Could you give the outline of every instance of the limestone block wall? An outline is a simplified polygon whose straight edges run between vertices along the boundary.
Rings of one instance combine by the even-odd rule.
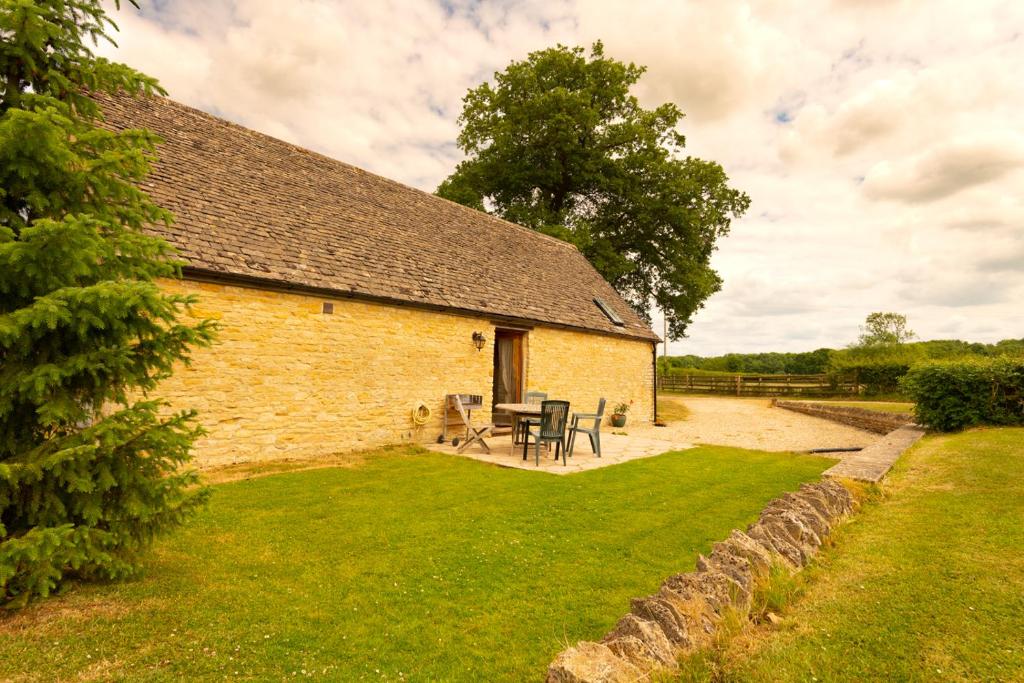
[[[155,392],[178,408],[195,407],[208,434],[195,445],[199,466],[282,458],[308,458],[390,444],[434,441],[442,431],[443,397],[448,393],[483,394],[485,407],[473,421],[489,422],[493,381],[494,324],[486,319],[342,299],[190,281],[168,281],[162,284],[169,290],[199,295],[194,316],[219,320],[221,330],[215,347],[195,351],[192,366],[182,367]],[[634,399],[633,419],[651,420],[651,348],[648,342],[536,327],[526,340],[527,385],[573,401],[574,410],[592,410],[600,394],[610,401]],[[421,400],[433,410],[430,421],[421,427],[414,424],[411,409]],[[488,344],[479,352],[471,342],[474,330],[484,332]],[[324,314],[323,303],[333,303],[333,314]]]
[[[551,398],[570,400],[573,412],[595,412],[600,396],[607,399],[606,415],[610,414],[615,403],[634,401],[629,414],[629,422],[650,422],[654,420],[652,349],[651,343],[623,338],[538,327],[530,333],[528,340],[527,386],[529,390],[546,391]]]
[[[209,434],[197,444],[196,453],[202,466],[288,457],[304,458],[389,444],[435,440],[441,430],[443,396],[447,393],[469,392],[485,394],[489,403],[493,360],[490,350],[476,351],[471,333],[490,329],[471,318],[368,303],[197,282],[169,282],[167,288],[197,294],[201,300],[194,310],[195,317],[218,319],[221,329],[216,346],[196,352],[192,366],[180,369],[157,392],[177,406],[196,407]],[[421,399],[433,410],[431,420],[421,428],[413,425],[412,408]],[[333,314],[322,313],[325,300],[334,304]]]

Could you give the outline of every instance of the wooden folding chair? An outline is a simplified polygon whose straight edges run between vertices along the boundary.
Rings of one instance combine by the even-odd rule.
[[[489,424],[479,428],[473,425],[471,419],[471,411],[466,408],[463,401],[464,395],[457,394],[452,396],[455,407],[467,429],[465,442],[457,446],[457,452],[461,453],[473,443],[478,443],[488,454],[492,451],[484,439],[484,437],[491,437],[494,424]]]

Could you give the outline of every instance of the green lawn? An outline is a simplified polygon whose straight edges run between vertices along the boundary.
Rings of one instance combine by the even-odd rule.
[[[721,656],[720,680],[792,681],[937,680],[1024,680],[1024,429],[989,429],[927,438],[904,455],[885,485],[881,501],[871,503],[835,536],[835,546],[824,553],[821,562],[801,578],[805,593],[787,610],[782,627],[735,638]]]
[[[859,408],[867,410],[871,410],[889,413],[905,414],[913,414],[914,404],[910,402],[861,401],[854,401],[830,400],[820,402],[826,402],[830,405]]]
[[[628,598],[652,592],[671,573],[693,569],[696,553],[754,519],[769,499],[818,476],[833,461],[815,457],[704,447],[568,476],[505,469],[414,449],[369,458],[356,467],[294,472],[218,485],[210,507],[183,530],[158,545],[143,578],[122,584],[76,586],[63,596],[0,619],[0,680],[186,680],[224,678],[275,679],[305,675],[330,680],[538,680],[553,656],[571,641],[600,638],[628,608]]]

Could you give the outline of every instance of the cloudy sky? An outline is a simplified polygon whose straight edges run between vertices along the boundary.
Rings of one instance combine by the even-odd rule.
[[[673,101],[688,114],[682,125],[691,154],[719,161],[753,203],[713,258],[726,283],[695,318],[689,338],[670,344],[670,353],[711,354],[842,346],[855,339],[864,316],[877,309],[904,312],[920,337],[992,341],[1024,334],[1024,2],[972,0],[838,0],[666,1],[560,0],[374,0],[150,0],[118,12],[120,48],[101,51],[158,77],[174,99],[431,192],[461,157],[454,144],[462,95],[514,59],[556,43],[585,45],[601,38],[610,56],[649,67],[636,92],[646,106]]]

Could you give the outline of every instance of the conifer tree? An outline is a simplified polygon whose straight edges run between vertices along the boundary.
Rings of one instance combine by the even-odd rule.
[[[136,571],[140,554],[155,536],[178,525],[207,495],[188,466],[191,444],[201,432],[192,410],[174,413],[149,394],[194,347],[210,343],[214,330],[210,322],[184,323],[191,298],[162,292],[157,279],[180,277],[180,265],[167,242],[144,233],[143,227],[173,219],[137,187],[155,159],[157,138],[143,129],[114,132],[103,128],[99,94],[142,97],[163,93],[155,80],[128,67],[96,56],[91,49],[116,29],[99,0],[0,0],[0,451],[0,605],[17,606],[50,593],[69,577],[113,579]]]

